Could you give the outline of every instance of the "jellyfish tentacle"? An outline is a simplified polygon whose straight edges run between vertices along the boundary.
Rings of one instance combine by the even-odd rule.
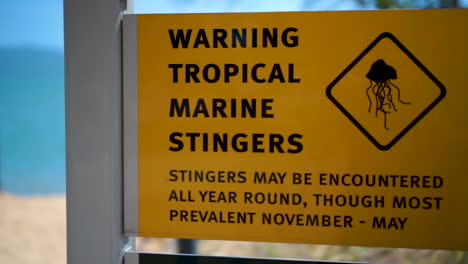
[[[376,100],[376,104],[375,115],[378,116],[378,112],[380,107],[380,102],[381,104],[379,94],[380,87],[380,83],[377,83],[376,89],[374,89],[374,93]]]
[[[385,88],[386,86],[388,90],[387,97],[387,98],[390,104],[390,107],[393,108],[394,111],[398,111],[395,106],[394,102],[393,101],[392,90],[388,82],[389,81],[385,82]]]
[[[390,130],[389,129],[387,126],[387,114],[391,113],[390,112],[385,110],[384,106],[389,106],[387,107],[391,108],[391,105],[388,103],[384,103],[386,104],[383,104],[381,111],[383,112],[384,116],[384,127],[386,130]]]
[[[392,86],[396,88],[398,94],[397,98],[399,101],[400,102],[404,104],[412,104],[409,102],[405,102],[401,100],[401,92],[399,88],[399,87],[394,84],[389,80],[388,79],[388,83]]]
[[[379,107],[379,102],[380,104],[378,96],[379,83],[377,81],[376,84],[373,86],[372,91],[373,94],[375,98],[376,110],[376,116],[377,114],[377,110]]]
[[[372,80],[370,80],[370,85],[366,90],[366,94],[368,98],[370,104],[369,107],[368,111],[370,114],[370,112],[372,108],[372,102],[371,98],[369,94],[370,89],[371,90],[374,85]]]
[[[386,130],[390,130],[389,129],[387,126],[387,112],[384,112],[384,126]]]
[[[383,93],[385,92],[384,89],[383,84],[380,82],[379,81],[377,93],[376,95],[379,103],[377,108],[376,109],[376,117],[378,113],[378,111],[380,111],[385,112],[383,111],[383,107],[384,99],[385,97]]]

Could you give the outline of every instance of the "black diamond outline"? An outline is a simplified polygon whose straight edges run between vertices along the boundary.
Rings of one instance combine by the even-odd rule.
[[[388,32],[383,32],[349,65],[345,69],[345,70],[336,77],[328,86],[326,90],[326,94],[330,101],[337,106],[340,111],[348,117],[357,128],[379,149],[383,151],[389,150],[396,143],[408,132],[429,112],[446,96],[446,88],[411,52],[392,34]],[[331,92],[332,88],[357,64],[360,60],[384,38],[387,38],[391,40],[435,83],[439,87],[441,94],[423,111],[405,128],[389,143],[385,145],[380,144],[346,109],[334,98]]]

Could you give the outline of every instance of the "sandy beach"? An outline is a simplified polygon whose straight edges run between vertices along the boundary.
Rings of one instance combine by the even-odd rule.
[[[0,263],[23,264],[30,264],[34,263],[39,264],[62,264],[66,263],[66,225],[65,196],[26,196],[28,197],[15,196],[4,193],[0,193],[0,238]]]
[[[0,263],[21,264],[66,264],[66,209],[65,196],[32,196],[22,197],[4,193],[0,193],[0,253]],[[259,257],[284,258],[348,261],[361,261],[382,263],[417,264],[443,264],[468,263],[467,252],[458,251],[375,248],[336,246],[271,243],[262,243],[231,241],[213,241],[201,240],[198,244],[198,253],[206,255]],[[137,238],[137,249],[141,251],[154,252],[170,252],[175,253],[177,249],[175,239]]]

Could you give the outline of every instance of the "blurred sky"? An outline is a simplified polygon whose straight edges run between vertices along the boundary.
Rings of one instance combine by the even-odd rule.
[[[43,1],[33,0],[15,0],[13,1],[2,1],[2,13],[0,17],[1,32],[0,37],[0,46],[39,46],[57,49],[63,49],[63,7],[62,0],[47,0]]]
[[[0,46],[13,45],[32,46],[30,45],[47,47],[57,49],[63,49],[63,5],[62,0],[47,0],[43,1],[35,0],[16,0],[12,1],[3,1],[2,13],[0,17],[1,32],[0,37]],[[356,0],[134,0],[134,9],[136,13],[171,13],[202,12],[254,12],[277,11],[302,11],[325,10],[354,10],[360,8]],[[463,6],[468,6],[468,0],[459,0]],[[372,8],[371,5],[366,8]]]
[[[14,1],[3,1],[3,11],[0,17],[1,32],[0,37],[0,46],[39,46],[59,49],[63,49],[63,0],[47,0],[43,1],[35,0],[14,0]],[[195,12],[244,12],[281,11],[320,10],[347,9],[355,9],[359,7],[354,0],[134,0],[134,9],[136,13],[172,13]]]
[[[361,8],[355,0],[222,0],[218,1],[208,0],[170,0],[162,1],[140,0],[135,0],[134,8],[136,13],[187,13],[191,12],[195,13],[204,12],[263,12],[286,11],[301,11],[324,10],[353,10]]]

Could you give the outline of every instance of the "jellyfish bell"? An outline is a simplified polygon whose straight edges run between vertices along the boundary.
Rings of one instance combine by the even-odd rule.
[[[393,80],[397,79],[397,75],[396,71],[392,66],[386,65],[385,70],[385,76],[387,77],[387,81],[388,80],[392,79]]]
[[[379,83],[383,83],[391,79],[397,79],[397,75],[396,70],[392,67],[386,64],[384,60],[383,59],[379,59],[372,64],[371,68],[367,74],[366,77],[372,81]]]

